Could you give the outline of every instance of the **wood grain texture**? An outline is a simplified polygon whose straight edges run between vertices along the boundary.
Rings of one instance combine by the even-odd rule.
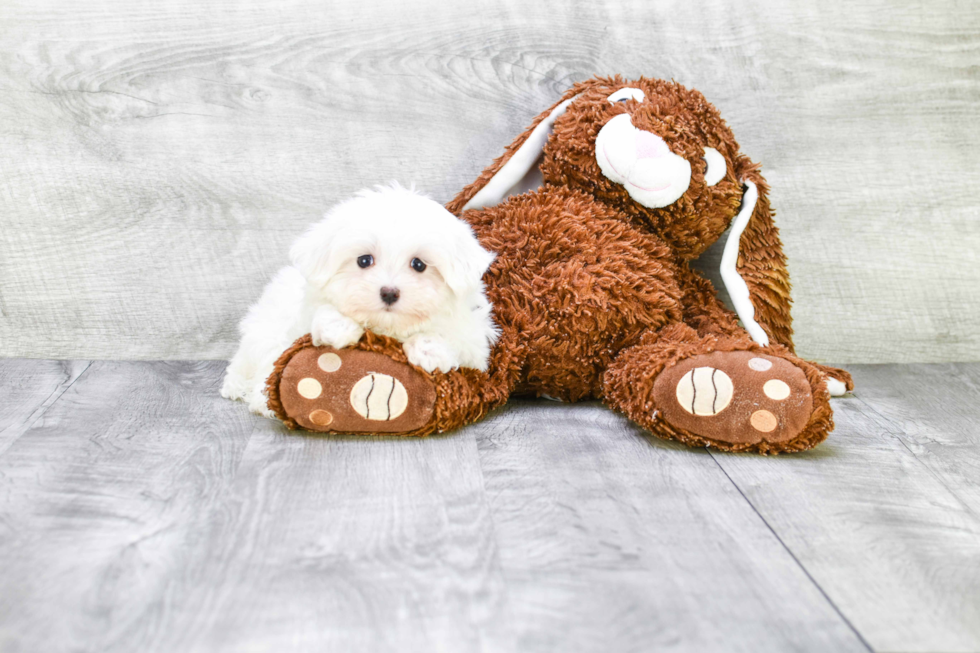
[[[88,361],[63,361],[14,359],[3,361],[0,365],[0,446],[0,455],[18,438],[44,416],[45,411],[66,391],[89,366]]]
[[[278,422],[259,420],[217,394],[224,365],[211,363],[98,363],[67,391],[37,424],[0,456],[0,650],[5,651],[391,651],[485,651],[495,628],[506,623],[496,547],[473,434],[422,439],[320,438],[287,432]],[[23,361],[0,361],[4,384],[21,372]],[[506,646],[505,632],[491,641]]]
[[[387,0],[350,3],[167,2],[113,0],[92,4],[8,0],[0,12],[0,355],[79,358],[227,358],[236,344],[235,324],[271,274],[284,263],[287,246],[321,211],[359,188],[392,179],[414,181],[443,201],[468,182],[573,81],[611,72],[672,78],[702,90],[730,122],[745,152],[763,164],[790,259],[799,349],[804,356],[841,362],[980,360],[980,305],[974,300],[980,280],[980,213],[974,192],[980,182],[980,134],[972,125],[980,107],[980,73],[974,63],[980,43],[980,6],[955,0],[767,3],[718,0],[700,3],[501,1],[399,3]]]
[[[717,454],[653,440],[600,405],[515,401],[477,425],[446,436],[418,439],[316,436],[288,431],[216,396],[224,364],[199,362],[70,364],[0,359],[0,396],[24,398],[19,411],[3,407],[1,427],[20,424],[21,433],[0,455],[0,651],[453,651],[757,651],[770,650],[979,651],[980,645],[980,525],[974,475],[980,455],[975,428],[980,365],[857,366],[858,394],[836,402],[838,429],[814,451],[774,458]]]
[[[917,459],[932,472],[943,485],[976,515],[980,517],[980,431],[977,417],[980,404],[980,366],[969,364],[945,364],[947,365],[866,366],[857,367],[856,381],[863,387],[857,397],[865,404],[868,414],[884,429],[901,434],[901,441]]]
[[[0,651],[116,651],[153,650],[156,641],[169,633],[159,630],[169,614],[167,600],[201,557],[201,533],[212,526],[215,516],[210,510],[233,478],[253,425],[253,417],[217,395],[223,363],[118,363],[96,362],[39,419],[0,456]],[[206,605],[207,593],[195,597]]]
[[[493,525],[483,488],[479,457],[472,433],[422,439],[308,436],[289,432],[275,422],[262,420],[254,433],[235,481],[200,544],[198,563],[177,591],[166,598],[171,612],[159,650],[190,651],[485,651],[506,640],[506,593],[500,571]],[[207,595],[206,605],[196,600]]]
[[[514,402],[494,419],[476,426],[485,480],[499,544],[502,570],[515,611],[511,623],[520,651],[734,651],[739,650],[864,651],[865,645],[747,503],[732,482],[705,451],[648,439],[640,429],[598,404],[570,406],[537,402]]]
[[[909,434],[881,419],[875,400],[865,397],[859,386],[856,396],[834,401],[836,429],[827,442],[807,453],[770,459],[712,454],[758,513],[838,609],[876,651],[905,652],[975,652],[980,648],[980,513],[960,496],[975,491],[976,479],[941,478],[908,447]],[[957,434],[947,420],[917,416],[958,443],[948,453],[975,467],[980,459],[980,447]],[[965,405],[953,399],[949,405],[956,411],[972,411],[975,421],[980,415],[976,402]]]

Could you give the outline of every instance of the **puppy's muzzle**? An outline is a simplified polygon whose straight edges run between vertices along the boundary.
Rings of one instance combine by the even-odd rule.
[[[386,287],[381,287],[380,294],[382,300],[386,305],[390,306],[397,302],[400,296],[400,291],[398,288]]]

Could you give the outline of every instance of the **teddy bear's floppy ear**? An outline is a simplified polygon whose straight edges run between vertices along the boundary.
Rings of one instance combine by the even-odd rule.
[[[746,157],[740,156],[737,162],[738,177],[745,185],[742,209],[732,224],[732,234],[725,248],[722,261],[722,276],[744,325],[756,341],[764,344],[769,341],[785,345],[792,353],[794,349],[792,341],[790,282],[782,243],[775,225],[768,197],[769,187],[759,171],[759,165],[753,163]],[[750,301],[752,311],[746,311],[745,299]],[[747,321],[745,312],[755,313]],[[732,277],[735,272],[742,282]],[[744,306],[739,308],[740,298]]]
[[[555,121],[564,113],[568,106],[583,89],[596,80],[589,80],[575,85],[563,94],[561,99],[535,118],[531,125],[506,148],[504,154],[497,158],[475,181],[464,188],[445,208],[458,216],[465,210],[497,205],[510,196],[522,193],[540,186],[542,179],[539,169],[543,149],[551,133]]]

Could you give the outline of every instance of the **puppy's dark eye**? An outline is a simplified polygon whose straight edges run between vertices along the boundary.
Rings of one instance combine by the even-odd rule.
[[[628,102],[628,101],[633,98],[624,97],[617,100],[615,101],[618,103],[624,103]]]
[[[358,257],[357,263],[360,268],[368,268],[374,264],[374,259],[372,255],[363,255]]]
[[[413,258],[411,262],[411,267],[417,272],[421,273],[427,268],[427,264],[418,258]]]

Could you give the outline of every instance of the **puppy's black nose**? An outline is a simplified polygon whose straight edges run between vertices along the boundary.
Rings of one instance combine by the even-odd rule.
[[[381,287],[380,294],[381,298],[384,303],[390,306],[397,302],[400,296],[400,292],[398,288],[386,287]]]

